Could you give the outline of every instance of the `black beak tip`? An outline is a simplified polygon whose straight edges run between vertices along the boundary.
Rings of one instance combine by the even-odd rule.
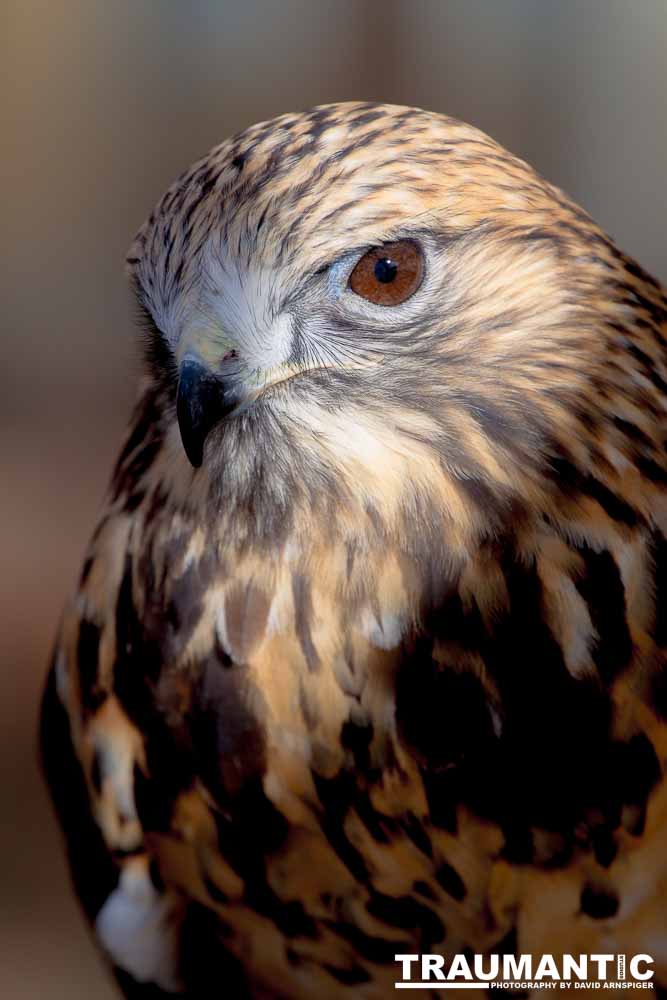
[[[203,449],[204,441],[195,435],[192,435],[185,430],[183,424],[179,421],[182,443],[186,455],[191,465],[196,469],[200,468],[203,463]]]
[[[187,457],[193,467],[198,468],[202,466],[204,445],[209,432],[230,409],[225,404],[223,388],[216,377],[201,363],[192,359],[186,359],[181,367],[177,393],[177,417],[183,446]]]

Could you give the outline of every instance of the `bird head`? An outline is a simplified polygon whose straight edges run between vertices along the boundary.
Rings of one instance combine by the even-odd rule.
[[[354,103],[329,105],[256,125],[217,147],[173,184],[139,233],[127,259],[130,271],[160,350],[153,352],[155,378],[173,378],[174,416],[189,463],[214,475],[245,474],[257,490],[267,476],[295,477],[312,488],[348,479],[373,495],[374,485],[404,498],[406,483],[438,483],[450,510],[506,507],[529,480],[535,486],[552,456],[567,452],[580,464],[591,460],[592,424],[600,423],[598,383],[605,370],[610,330],[624,309],[608,291],[614,273],[610,243],[581,210],[527,166],[476,129],[447,117],[411,108]]]

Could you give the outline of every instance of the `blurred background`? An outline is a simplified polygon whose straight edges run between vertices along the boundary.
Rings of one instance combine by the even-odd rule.
[[[487,131],[573,195],[648,271],[667,279],[665,224],[667,161],[667,4],[662,0],[314,0],[113,0],[3,0],[0,36],[1,112],[0,196],[5,250],[2,268],[0,434],[2,461],[0,480],[0,613],[2,617],[0,716],[0,991],[4,998],[110,1000],[114,996],[70,895],[58,835],[38,776],[35,751],[36,715],[49,652],[62,603],[74,583],[133,400],[139,354],[131,306],[123,275],[123,258],[133,234],[172,178],[215,143],[254,121],[322,102],[357,98],[414,104],[463,118]]]

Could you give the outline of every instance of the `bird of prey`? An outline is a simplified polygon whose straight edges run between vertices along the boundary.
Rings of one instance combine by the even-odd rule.
[[[173,184],[137,235],[126,262],[147,326],[146,364],[139,400],[79,582],[60,629],[42,715],[43,757],[83,907],[127,997],[182,997],[382,1000],[394,994],[397,954],[650,954],[656,983],[667,985],[667,628],[667,301],[657,281],[621,252],[580,207],[485,135],[462,122],[413,108],[349,102],[259,123],[213,149]]]

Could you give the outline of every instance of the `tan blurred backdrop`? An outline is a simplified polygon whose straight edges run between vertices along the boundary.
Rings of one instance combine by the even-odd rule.
[[[222,137],[254,121],[321,102],[358,98],[416,104],[467,119],[489,132],[571,193],[648,269],[667,279],[665,228],[667,161],[667,3],[660,0],[268,0],[4,0],[1,33],[2,104],[0,178],[3,243],[1,333],[0,609],[2,615],[0,721],[0,995],[4,998],[108,999],[113,996],[69,895],[58,838],[35,767],[36,712],[50,645],[63,599],[74,581],[133,398],[138,349],[122,272],[123,254],[134,232],[168,183],[186,166]]]

